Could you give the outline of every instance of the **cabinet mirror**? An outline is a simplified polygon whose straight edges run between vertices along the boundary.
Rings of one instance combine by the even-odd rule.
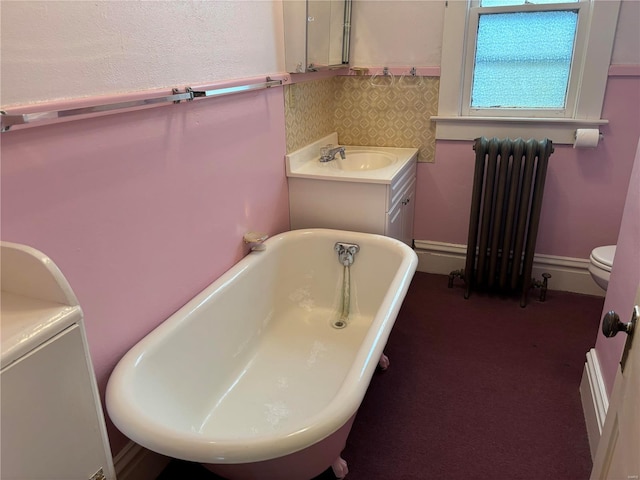
[[[285,53],[286,71],[299,73],[343,66],[349,63],[349,43],[352,7],[352,0],[285,0],[283,4],[284,12]]]

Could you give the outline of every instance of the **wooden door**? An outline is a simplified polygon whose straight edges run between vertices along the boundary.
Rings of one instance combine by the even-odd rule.
[[[591,476],[591,480],[640,480],[640,345],[639,334],[634,335],[634,331],[640,330],[640,285],[636,294],[634,312],[623,312],[629,322],[624,331],[628,333],[625,349],[616,377],[608,411],[596,454]]]

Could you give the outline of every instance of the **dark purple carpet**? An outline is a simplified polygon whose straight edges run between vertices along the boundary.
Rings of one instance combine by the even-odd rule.
[[[416,273],[385,351],[391,360],[390,370],[375,374],[357,416],[343,455],[349,465],[348,480],[374,480],[473,479],[582,480],[589,477],[591,462],[585,424],[578,390],[587,352],[595,344],[603,298],[549,291],[546,302],[540,304],[534,291],[526,308],[519,307],[519,299],[475,294],[465,301],[461,283],[448,290],[446,276]],[[219,478],[187,462],[174,461],[157,480],[170,480],[180,478],[211,480]],[[319,478],[328,479],[334,477],[327,472]]]

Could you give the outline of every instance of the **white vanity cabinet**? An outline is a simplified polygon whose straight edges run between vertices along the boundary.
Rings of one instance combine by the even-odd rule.
[[[416,171],[417,149],[385,149],[391,151],[407,150],[406,157],[388,178],[376,171],[376,175],[349,174],[328,176],[301,169],[297,175],[295,169],[289,168],[288,174],[291,229],[314,228],[328,228],[380,234],[395,238],[411,246],[413,241],[413,221],[415,205]],[[347,147],[347,156],[351,147]],[[340,162],[339,158],[333,161]]]
[[[89,355],[83,323],[83,314],[75,296],[61,273],[49,258],[38,251],[27,246],[2,242],[2,319],[1,418],[1,452],[0,477],[4,480],[43,479],[94,480],[116,480],[107,437],[105,424],[94,373]]]

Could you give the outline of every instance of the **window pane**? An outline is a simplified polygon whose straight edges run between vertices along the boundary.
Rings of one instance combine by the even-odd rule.
[[[569,3],[576,3],[581,0],[531,0],[533,1],[525,0],[481,0],[481,6],[484,7],[509,6],[516,5],[532,4],[539,5],[546,4]]]
[[[545,11],[543,12],[523,12],[480,15],[478,30],[471,105],[474,108],[564,108],[577,23],[577,11]]]

